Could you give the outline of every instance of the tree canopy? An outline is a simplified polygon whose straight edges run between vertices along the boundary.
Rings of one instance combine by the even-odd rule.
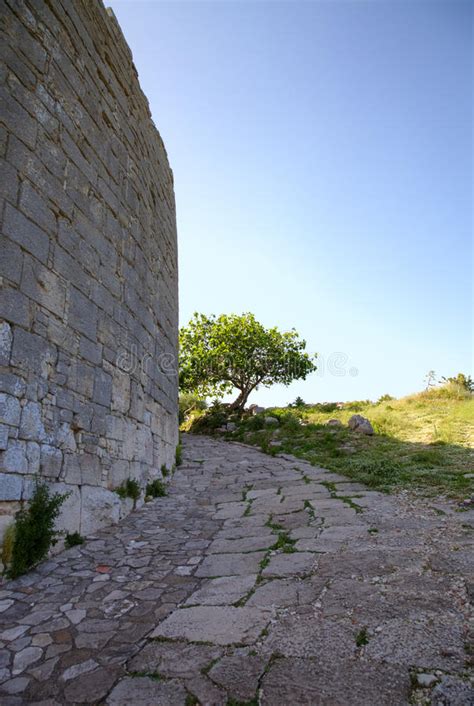
[[[189,324],[180,330],[180,387],[182,391],[191,392],[203,396],[220,396],[237,388],[239,395],[231,406],[235,409],[243,409],[251,392],[260,385],[268,387],[276,383],[287,385],[297,379],[303,379],[316,369],[314,358],[305,352],[306,342],[300,338],[296,331],[280,332],[277,327],[267,328],[260,324],[251,313],[211,316],[195,313]]]

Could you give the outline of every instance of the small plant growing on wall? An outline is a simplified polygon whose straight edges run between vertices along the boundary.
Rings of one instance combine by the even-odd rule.
[[[69,494],[50,493],[48,486],[44,483],[38,482],[35,489],[29,505],[20,509],[15,518],[13,544],[12,542],[11,559],[7,572],[9,578],[15,578],[25,573],[48,555],[51,546],[56,543],[58,533],[54,528],[55,521],[59,515],[61,506]]]
[[[75,532],[71,533],[67,533],[65,537],[65,547],[70,548],[84,543],[84,539],[79,532]]]
[[[146,490],[146,495],[154,498],[166,496],[166,489],[164,483],[160,479],[156,479],[148,484]]]
[[[133,507],[135,508],[137,499],[139,499],[141,492],[140,485],[136,479],[127,478],[115,491],[121,499],[127,498],[131,498],[133,501]]]
[[[180,442],[176,447],[175,456],[175,462],[176,466],[180,466],[182,462],[182,446]]]

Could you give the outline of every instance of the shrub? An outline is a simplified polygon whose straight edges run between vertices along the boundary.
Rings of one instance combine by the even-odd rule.
[[[141,492],[140,485],[136,479],[127,478],[119,487],[114,490],[122,499],[127,498],[131,498],[133,501],[133,505],[135,508],[136,502],[140,496]]]
[[[84,543],[84,539],[78,531],[71,533],[67,533],[65,537],[65,547],[70,548]]]
[[[313,406],[316,411],[328,413],[335,411],[339,409],[338,404],[338,403],[333,402],[335,403],[318,403]]]
[[[384,394],[378,399],[376,403],[377,405],[382,403],[384,402],[393,401],[395,398],[388,394]]]
[[[245,422],[245,428],[249,431],[258,431],[264,428],[265,426],[264,416],[260,414],[248,418]]]
[[[159,479],[155,479],[147,484],[146,491],[146,495],[154,498],[166,496],[166,488],[163,482]]]
[[[279,416],[280,424],[284,427],[286,431],[295,431],[299,429],[301,425],[300,418],[295,414],[291,412],[286,412]]]
[[[207,403],[205,399],[200,398],[194,394],[188,393],[181,393],[179,396],[179,422],[180,424],[184,422],[190,413],[197,410],[202,411],[207,408]]]
[[[175,455],[175,462],[176,466],[177,466],[181,465],[182,461],[182,447],[181,442],[176,446]]]
[[[51,495],[48,486],[44,483],[37,483],[36,487],[28,507],[22,507],[17,514],[15,521],[14,538],[8,575],[12,578],[22,575],[44,558],[48,554],[50,547],[57,542],[57,533],[54,528],[55,520],[59,515],[61,506],[69,494],[63,494],[55,493]]]
[[[226,424],[230,411],[228,407],[217,402],[214,402],[212,406],[201,416],[194,420],[191,428],[192,432],[203,433],[212,432]]]
[[[163,478],[166,478],[170,473],[170,471],[164,463],[160,468]]]
[[[4,568],[10,564],[12,556],[13,548],[15,537],[15,524],[13,521],[7,528],[4,534],[2,542],[2,552],[1,557]]]

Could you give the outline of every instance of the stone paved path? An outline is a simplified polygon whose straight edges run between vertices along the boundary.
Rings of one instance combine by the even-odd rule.
[[[157,500],[82,545],[61,554],[0,591],[0,705],[34,703],[46,705],[84,703],[130,706],[220,705],[251,702],[269,706],[310,705],[393,706],[411,703],[462,706],[474,703],[472,676],[472,626],[469,622],[469,594],[473,595],[473,514],[435,511],[429,503],[385,496],[290,457],[268,457],[251,448],[193,436],[184,440],[184,463],[175,474],[168,497]]]

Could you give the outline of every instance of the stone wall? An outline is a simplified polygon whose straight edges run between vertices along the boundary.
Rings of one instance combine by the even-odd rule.
[[[149,479],[161,476],[161,466],[173,466],[177,436],[177,380],[175,370],[178,320],[176,227],[173,179],[163,143],[152,121],[147,100],[141,91],[130,51],[114,16],[97,0],[1,0],[2,43],[0,130],[1,173],[0,178],[0,367],[0,531],[22,502],[31,495],[36,474],[46,478],[54,489],[71,491],[61,517],[62,528],[88,534],[131,510],[131,500],[121,501],[113,489],[129,478],[136,478],[143,488]]]

